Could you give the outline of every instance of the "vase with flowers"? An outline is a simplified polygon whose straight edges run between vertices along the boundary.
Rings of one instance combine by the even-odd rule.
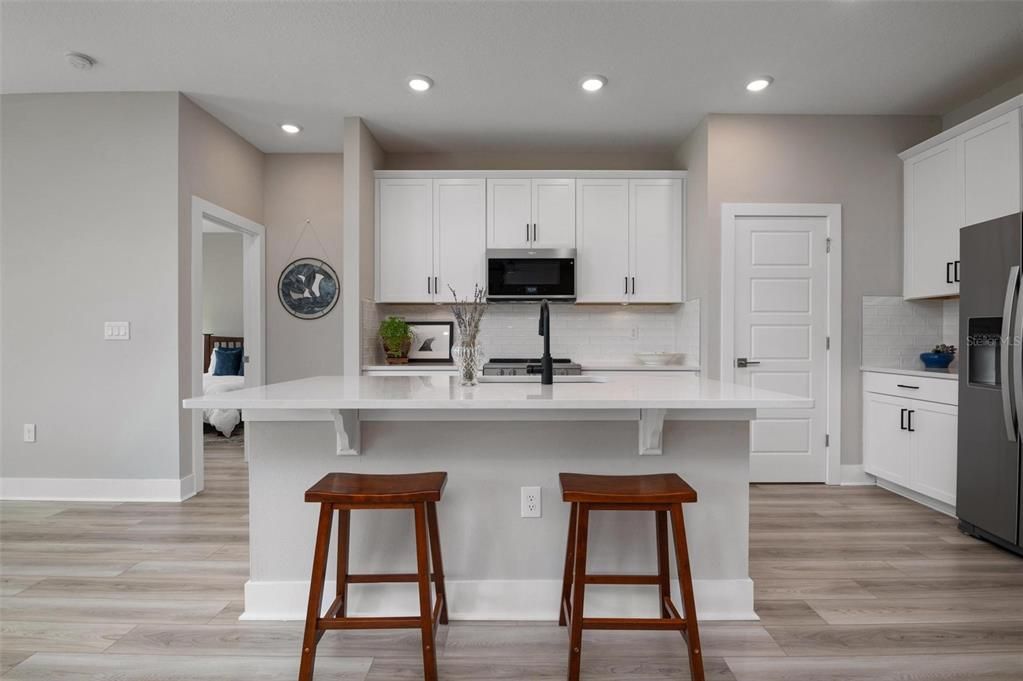
[[[464,386],[474,386],[478,384],[481,371],[485,360],[482,347],[479,341],[480,323],[486,312],[487,306],[485,290],[476,285],[472,299],[459,299],[454,289],[449,286],[454,302],[451,307],[452,313],[458,327],[459,339],[452,349],[452,355],[455,361],[460,384]]]

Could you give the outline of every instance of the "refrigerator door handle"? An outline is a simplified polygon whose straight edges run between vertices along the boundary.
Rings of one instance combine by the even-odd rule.
[[[1017,408],[1020,404],[1021,392],[1020,377],[1021,373],[1020,358],[1018,353],[1020,348],[1013,342],[1013,338],[1010,334],[1012,315],[1017,302],[1020,266],[1012,266],[1009,273],[1003,308],[1000,355],[1001,373],[1001,394],[1004,419],[1008,440],[1013,442],[1017,440],[1017,426],[1010,393],[1009,358],[1010,347],[1015,348],[1014,357],[1015,364],[1014,379],[1014,389]],[[1023,318],[1017,310],[1016,323],[1014,329],[1017,336],[1022,332],[1018,328],[1023,322]]]

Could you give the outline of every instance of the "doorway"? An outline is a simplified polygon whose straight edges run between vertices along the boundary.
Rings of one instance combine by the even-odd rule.
[[[750,430],[751,480],[755,482],[840,482],[841,314],[841,206],[837,204],[722,204],[722,346],[720,375],[723,381],[812,398],[816,406],[803,410],[760,410]]]
[[[193,195],[192,201],[191,296],[191,379],[192,395],[199,396],[207,389],[218,391],[262,385],[265,379],[265,328],[264,313],[265,277],[265,230],[263,226]],[[204,273],[204,239],[207,234],[234,240],[240,250],[241,324],[241,337],[214,329],[204,329],[204,294],[206,283]],[[226,385],[231,376],[216,377],[211,381],[204,373],[212,368],[207,361],[215,355],[215,346],[242,347],[240,373],[230,386]],[[192,409],[192,472],[195,482],[195,494],[205,489],[204,412]],[[213,418],[222,423],[225,415]],[[237,320],[217,323],[238,324]],[[245,442],[245,457],[247,461],[247,436]]]

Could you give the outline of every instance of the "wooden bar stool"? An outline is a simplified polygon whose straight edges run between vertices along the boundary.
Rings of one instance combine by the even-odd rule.
[[[447,474],[442,472],[400,475],[329,474],[305,492],[305,502],[321,504],[298,681],[312,681],[317,644],[326,630],[416,628],[421,630],[425,680],[437,681],[435,635],[438,624],[447,624],[448,618],[436,507],[446,483]],[[351,510],[408,509],[414,511],[417,563],[417,572],[408,574],[350,574],[348,570]],[[391,583],[417,581],[419,589],[420,615],[408,617],[347,617],[348,586],[352,584]],[[339,513],[336,596],[324,615],[320,615],[327,565],[332,521],[335,510]],[[431,605],[431,580],[436,590],[436,605]]]
[[[682,504],[696,502],[698,494],[677,474],[610,476],[560,473],[563,500],[571,505],[559,625],[570,625],[569,681],[579,681],[583,629],[626,630],[678,630],[687,643],[692,681],[704,681],[704,673],[682,508]],[[586,567],[589,514],[595,510],[626,511],[655,511],[658,573],[653,575],[587,574]],[[661,617],[657,618],[584,618],[585,584],[658,585]],[[671,600],[668,549],[668,513],[672,520],[678,577],[685,615],[681,615]]]

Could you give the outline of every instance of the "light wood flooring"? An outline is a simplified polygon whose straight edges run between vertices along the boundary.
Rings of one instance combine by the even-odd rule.
[[[1023,677],[1023,560],[959,534],[953,520],[881,490],[798,485],[756,485],[751,492],[751,572],[756,582],[759,622],[702,624],[707,678],[719,681],[1020,681]],[[247,567],[247,474],[238,449],[213,444],[207,452],[207,493],[182,504],[138,504],[6,502],[0,505],[0,677],[14,681],[291,681],[296,675],[301,623],[238,622]],[[455,681],[563,679],[566,668],[566,631],[553,625],[455,623],[440,632],[439,667],[441,679]],[[587,631],[583,651],[583,678],[588,681],[689,679],[684,650],[677,633]],[[342,681],[421,679],[418,632],[328,633],[320,644],[316,679]]]

